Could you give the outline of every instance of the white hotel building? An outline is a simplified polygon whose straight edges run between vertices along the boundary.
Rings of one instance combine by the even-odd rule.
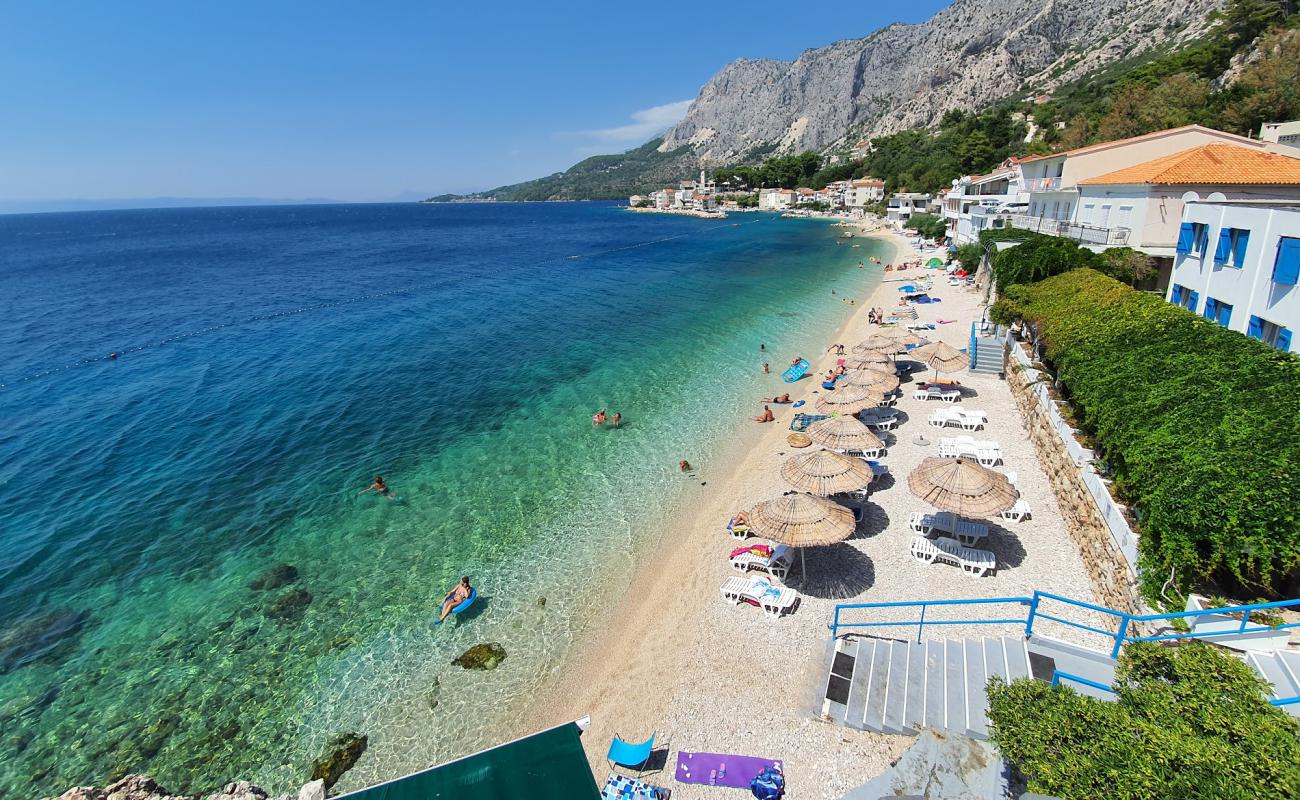
[[[1209,199],[1186,202],[1178,237],[1176,259],[1167,296],[1167,300],[1284,351],[1292,351],[1292,334],[1300,325],[1300,200],[1259,202]]]

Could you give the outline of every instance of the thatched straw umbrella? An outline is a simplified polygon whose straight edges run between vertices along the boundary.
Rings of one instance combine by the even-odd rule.
[[[853,386],[849,385],[823,394],[814,402],[814,407],[817,412],[823,414],[855,414],[860,411],[877,405],[883,400],[883,393],[874,391],[862,386]]]
[[[785,461],[781,469],[782,478],[795,489],[817,495],[827,496],[865,489],[871,482],[874,476],[871,467],[861,459],[847,456],[830,450],[820,449],[792,456]]]
[[[847,369],[878,369],[885,371],[894,372],[890,360],[884,353],[873,352],[866,353],[855,353],[846,357],[844,363]]]
[[[824,546],[842,542],[852,535],[856,527],[852,511],[823,497],[802,493],[791,493],[775,499],[759,503],[749,513],[749,530],[760,537],[792,547],[800,548],[801,570],[805,576],[803,547]]]
[[[932,457],[926,459],[908,476],[908,484],[912,493],[939,509],[970,517],[990,517],[1012,507],[1018,498],[1018,493],[1002,474],[982,466],[974,461],[962,458]]]
[[[897,375],[875,370],[851,370],[840,378],[837,385],[841,387],[850,386],[862,386],[874,392],[878,392],[882,394],[889,393],[897,390],[900,384],[900,380]]]
[[[895,330],[885,332],[883,335],[896,341],[906,347],[912,347],[929,344],[929,340],[906,330]]]
[[[929,344],[909,352],[909,357],[923,363],[938,372],[952,373],[965,368],[969,365],[969,355],[961,352],[942,341]]]
[[[877,449],[883,446],[883,441],[856,417],[847,415],[838,415],[814,422],[806,430],[813,443],[836,450],[860,451]]]
[[[895,339],[879,335],[874,335],[851,347],[851,351],[856,354],[869,353],[893,354],[905,350],[904,346]]]

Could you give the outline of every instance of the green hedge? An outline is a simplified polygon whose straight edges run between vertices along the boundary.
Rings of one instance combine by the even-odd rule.
[[[1196,641],[1172,649],[1149,643],[1130,644],[1121,658],[1116,678],[1117,702],[1106,702],[1080,695],[1066,685],[1054,690],[1041,681],[1022,679],[1009,685],[996,678],[988,685],[990,736],[1007,760],[1027,778],[1030,790],[1069,800],[1108,798],[1120,800],[1182,800],[1186,798],[1279,799],[1300,797],[1300,728],[1291,717],[1266,702],[1263,683],[1242,661]]]
[[[1080,269],[1027,286],[1012,286],[994,308],[992,318],[1006,322],[1018,317],[1037,325],[1050,359],[1085,429],[1096,436],[1122,496],[1139,514],[1141,567],[1148,596],[1155,598],[1172,569],[1182,590],[1216,584],[1234,596],[1274,595],[1293,589],[1300,558],[1300,359],[1203,319],[1154,295],[1141,293],[1090,269]]]

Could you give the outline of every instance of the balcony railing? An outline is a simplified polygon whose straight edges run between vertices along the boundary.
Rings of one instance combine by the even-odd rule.
[[[1086,225],[1063,220],[1025,215],[1014,215],[1011,219],[1011,223],[1014,227],[1039,233],[1067,238],[1081,243],[1105,246],[1124,245],[1128,243],[1131,232],[1128,228],[1117,227],[1113,228]]]
[[[1061,176],[1053,176],[1040,178],[1026,179],[1024,186],[1024,190],[1030,192],[1037,192],[1056,191],[1060,189],[1062,185],[1062,180]]]

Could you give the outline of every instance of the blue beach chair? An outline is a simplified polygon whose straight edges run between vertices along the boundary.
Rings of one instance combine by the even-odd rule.
[[[638,774],[643,770],[649,759],[652,751],[656,735],[654,733],[644,742],[635,744],[626,742],[616,734],[612,741],[606,758],[612,766],[616,765],[638,770]]]

